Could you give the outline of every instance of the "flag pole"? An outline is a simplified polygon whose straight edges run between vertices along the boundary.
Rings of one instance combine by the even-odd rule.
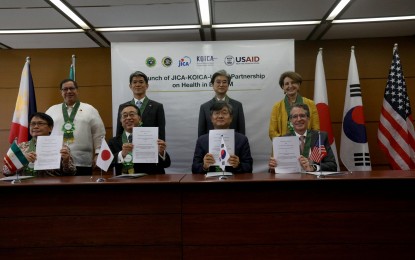
[[[96,182],[105,182],[105,178],[103,178],[102,169],[101,167],[100,170],[100,178],[97,179]],[[102,143],[105,137],[106,136],[102,136],[101,143],[101,147],[102,145]],[[98,161],[98,158],[97,159]]]
[[[19,177],[19,170],[17,170],[16,173],[16,178],[10,183],[15,184],[21,183],[21,181]],[[17,146],[17,136],[14,141],[14,142]],[[26,61],[28,61],[28,59],[30,60],[29,56],[27,59],[26,57]]]
[[[73,74],[73,80],[76,81],[76,56],[74,53],[72,56],[72,62],[71,67]]]
[[[317,177],[318,178],[322,177],[322,173],[321,162],[322,158],[321,160],[321,135],[320,131],[318,131],[318,149],[320,161],[319,164],[319,173]]]

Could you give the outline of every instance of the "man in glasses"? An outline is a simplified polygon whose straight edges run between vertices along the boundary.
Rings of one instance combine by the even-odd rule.
[[[211,121],[210,113],[210,109],[215,102],[222,101],[229,103],[233,107],[233,119],[229,127],[230,129],[234,129],[236,133],[237,132],[245,135],[245,121],[242,103],[236,100],[232,99],[227,96],[227,92],[231,83],[231,76],[224,70],[219,70],[212,75],[211,79],[210,84],[215,92],[215,97],[207,102],[201,105],[200,108],[198,126],[198,137],[202,136],[201,135],[209,133],[209,130],[214,129],[214,127]]]
[[[52,135],[63,135],[65,143],[70,147],[75,164],[77,168],[77,175],[92,175],[93,168],[95,165],[98,153],[99,153],[102,140],[105,136],[105,128],[102,120],[97,110],[92,106],[86,103],[80,102],[77,83],[73,80],[69,79],[64,79],[60,85],[60,91],[63,98],[63,103],[54,105],[45,112],[53,118],[56,127],[52,131]]]
[[[132,154],[133,150],[132,138],[133,128],[136,127],[141,126],[141,116],[140,109],[134,104],[127,103],[121,107],[121,110],[119,116],[123,131],[118,135],[109,140],[108,144],[114,156],[114,162],[116,169],[116,175],[138,173],[157,174],[164,174],[165,172],[164,168],[169,167],[171,163],[169,155],[166,151],[166,141],[159,139],[157,142],[159,155],[158,163],[133,163],[133,158]]]
[[[133,94],[133,99],[124,103],[119,106],[118,113],[116,135],[122,134],[123,128],[121,124],[120,115],[121,110],[123,105],[130,104],[134,104],[140,109],[142,122],[142,127],[158,127],[159,131],[159,139],[166,141],[165,140],[165,115],[164,111],[163,104],[150,99],[147,97],[146,92],[149,86],[148,81],[147,75],[140,71],[136,71],[130,75],[129,80],[129,86]]]
[[[300,154],[299,161],[303,170],[308,171],[337,171],[337,164],[332,150],[328,140],[328,136],[326,132],[307,129],[310,119],[310,111],[308,105],[297,103],[292,105],[289,116],[289,119],[293,127],[294,132],[286,135],[289,136],[297,136],[300,141]],[[271,156],[269,163],[270,172],[273,172],[277,164],[276,160]]]
[[[235,149],[234,154],[230,155],[228,162],[231,165],[226,167],[225,171],[235,173],[252,173],[253,164],[253,160],[251,155],[249,142],[246,136],[235,131]],[[193,160],[192,169],[192,173],[204,173],[217,171],[216,170],[214,165],[216,161],[213,155],[209,151],[209,134],[208,133],[199,137],[196,144]],[[229,129],[233,118],[233,111],[232,107],[229,103],[222,101],[214,103],[210,109],[210,119],[214,129]]]

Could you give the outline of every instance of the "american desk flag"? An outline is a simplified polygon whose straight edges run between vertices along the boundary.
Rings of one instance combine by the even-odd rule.
[[[387,156],[392,168],[396,170],[404,170],[415,169],[415,135],[411,110],[410,101],[407,92],[406,84],[398,52],[397,43],[393,50],[393,57],[385,90],[379,125],[378,133],[377,137],[379,146]]]
[[[351,47],[351,53],[345,98],[341,138],[340,157],[342,162],[349,171],[371,171],[371,166],[370,157],[365,124],[365,120],[363,111],[362,96],[356,60],[354,51],[354,47]]]
[[[28,141],[31,137],[29,133],[29,118],[31,114],[37,112],[35,94],[33,81],[30,69],[30,58],[28,57],[22,71],[20,85],[16,103],[9,136],[9,143],[11,144],[17,137],[17,143]]]

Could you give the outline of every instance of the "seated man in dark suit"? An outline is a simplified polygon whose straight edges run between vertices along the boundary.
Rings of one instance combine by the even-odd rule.
[[[299,160],[302,169],[306,171],[337,171],[337,164],[332,150],[328,140],[328,136],[326,132],[311,130],[307,130],[310,118],[310,112],[308,106],[305,104],[301,104],[297,103],[292,106],[290,111],[289,118],[294,130],[295,131],[286,135],[287,136],[296,136],[300,138],[300,151],[301,154]],[[275,159],[271,156],[269,163],[270,172],[274,172],[277,163]],[[319,152],[315,152],[313,156],[311,156],[314,147],[321,149]],[[323,145],[324,149],[319,148],[317,147]],[[302,141],[304,145],[301,145]]]
[[[165,136],[165,115],[164,111],[163,104],[150,99],[146,96],[146,92],[149,86],[148,81],[147,75],[140,71],[136,71],[130,75],[129,80],[130,83],[129,86],[133,94],[133,99],[124,103],[120,105],[118,110],[117,127],[116,135],[121,135],[123,131],[120,118],[120,113],[124,105],[129,104],[135,104],[140,109],[142,126],[147,127],[159,127],[159,134],[158,138],[162,140],[166,141]]]
[[[230,156],[228,161],[231,166],[226,166],[225,171],[236,173],[252,173],[253,160],[251,156],[250,148],[248,140],[246,136],[235,131],[235,154]],[[216,171],[216,167],[211,165],[215,163],[215,159],[211,153],[209,153],[209,134],[208,133],[199,137],[196,144],[192,167],[192,173],[203,173]],[[232,121],[232,107],[228,102],[219,101],[214,103],[210,110],[210,116],[214,129],[228,129]]]
[[[140,110],[134,104],[125,104],[122,108],[119,116],[121,119],[121,123],[124,130],[121,134],[109,140],[108,144],[114,156],[114,162],[116,169],[116,174],[118,175],[124,173],[136,173],[159,174],[164,174],[165,172],[164,168],[169,167],[171,163],[169,155],[166,151],[166,142],[158,138],[159,163],[132,163],[132,157],[131,152],[133,151],[132,136],[133,128],[140,126],[141,122]]]
[[[245,135],[245,121],[243,108],[242,103],[236,100],[232,99],[227,96],[227,92],[229,88],[231,81],[231,77],[225,70],[221,70],[214,73],[211,78],[210,84],[215,92],[215,97],[201,105],[200,108],[198,126],[198,137],[209,132],[210,129],[214,129],[214,126],[212,124],[210,114],[210,109],[214,103],[220,101],[225,101],[232,105],[233,111],[233,118],[229,128],[233,129],[237,132]]]

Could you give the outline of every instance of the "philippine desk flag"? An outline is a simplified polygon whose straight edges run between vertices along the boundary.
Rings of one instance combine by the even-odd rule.
[[[16,103],[9,136],[9,143],[11,144],[17,137],[17,143],[28,141],[31,137],[29,133],[28,125],[29,118],[31,114],[37,112],[36,105],[36,101],[33,81],[30,69],[30,58],[28,57],[24,66],[21,76],[19,91]]]
[[[105,139],[106,138],[102,138],[101,148],[99,153],[97,159],[96,165],[104,171],[106,172],[111,164],[114,158],[114,156],[111,151]]]
[[[345,98],[341,139],[340,156],[341,159],[346,168],[350,171],[371,171],[371,166],[370,157],[365,124],[362,101],[362,96],[354,50],[354,45],[351,49],[351,54]]]
[[[22,168],[30,162],[26,159],[26,158],[21,150],[16,143],[17,142],[12,142],[11,146],[8,151],[5,157],[4,158],[4,165],[8,168],[11,173],[13,173]]]
[[[314,101],[316,105],[318,111],[320,122],[320,130],[327,132],[328,136],[329,143],[334,154],[337,165],[337,170],[340,170],[337,152],[336,145],[333,133],[330,112],[328,102],[325,74],[323,63],[323,59],[322,55],[324,49],[320,48],[317,56],[316,65],[315,75],[314,96]]]
[[[219,163],[220,163],[219,167],[222,169],[223,173],[225,171],[226,163],[230,157],[230,156],[227,149],[222,135],[221,142],[219,158]]]

